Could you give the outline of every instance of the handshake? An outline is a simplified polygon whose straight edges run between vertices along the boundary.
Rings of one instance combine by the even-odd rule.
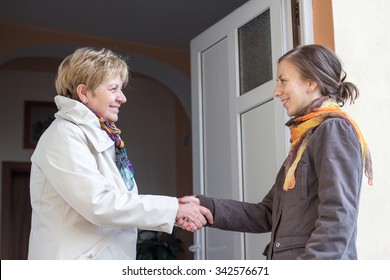
[[[179,199],[179,207],[176,218],[175,226],[180,227],[185,230],[193,232],[203,227],[207,224],[213,224],[213,216],[209,209],[200,205],[200,201],[197,197],[193,196],[185,196],[180,198]]]

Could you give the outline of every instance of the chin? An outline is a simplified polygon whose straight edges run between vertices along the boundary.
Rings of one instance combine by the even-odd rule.
[[[294,117],[298,115],[299,113],[299,111],[295,110],[292,108],[289,109],[291,110],[287,110],[287,115],[290,117]]]
[[[110,123],[116,123],[117,119],[107,119],[107,122]]]
[[[114,114],[107,114],[105,118],[107,121],[112,122],[116,122],[118,119],[118,115]]]

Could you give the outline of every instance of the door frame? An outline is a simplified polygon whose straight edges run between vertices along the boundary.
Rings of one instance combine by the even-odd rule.
[[[16,162],[4,161],[2,164],[2,186],[1,195],[2,199],[1,206],[1,244],[0,259],[27,259],[29,235],[30,231],[16,233],[12,231],[14,223],[26,222],[29,223],[27,226],[29,230],[31,223],[31,202],[27,207],[25,204],[21,205],[23,201],[20,197],[24,195],[29,195],[29,183],[24,186],[20,186],[24,189],[12,190],[13,183],[18,176],[30,176],[31,164],[30,162]],[[15,212],[11,210],[16,208],[16,211],[22,211],[17,214],[18,217],[25,217],[26,219],[22,221],[15,220]],[[18,240],[13,243],[13,238],[17,238],[18,235],[23,240]]]

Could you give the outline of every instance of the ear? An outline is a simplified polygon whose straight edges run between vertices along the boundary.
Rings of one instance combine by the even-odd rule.
[[[314,92],[317,88],[318,84],[317,82],[313,80],[309,80],[308,83],[308,90],[307,88],[308,93]]]
[[[76,91],[80,101],[85,104],[89,103],[88,102],[88,98],[87,93],[88,92],[85,85],[83,84],[79,84],[76,89]]]

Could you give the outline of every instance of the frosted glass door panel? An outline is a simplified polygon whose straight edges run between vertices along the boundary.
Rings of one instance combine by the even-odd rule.
[[[243,181],[244,201],[248,202],[257,203],[261,201],[273,184],[276,175],[275,170],[276,161],[275,144],[276,143],[274,126],[269,124],[274,124],[274,100],[271,100],[241,115],[242,143],[242,155]],[[262,254],[263,250],[270,240],[270,233],[257,234],[245,233],[245,259],[262,259],[266,258]]]
[[[225,198],[230,198],[232,193],[231,174],[230,130],[229,121],[228,74],[228,65],[227,63],[228,51],[227,39],[224,39],[202,53],[202,93],[203,119],[208,121],[203,123],[204,147],[204,177],[205,195],[210,197]],[[223,231],[216,229],[206,228],[206,259],[234,259],[234,251],[232,245],[234,242],[234,237],[237,233]]]
[[[270,14],[270,10],[267,10],[243,26],[238,31],[239,52],[240,68],[240,94],[242,95],[272,79],[272,52],[271,37]]]

